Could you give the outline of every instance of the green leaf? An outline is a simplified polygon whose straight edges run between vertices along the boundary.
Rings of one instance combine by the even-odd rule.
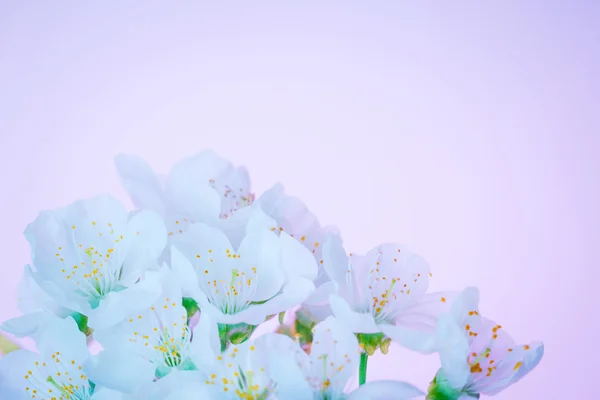
[[[278,318],[280,325],[283,325],[284,323],[285,311],[284,311],[280,313],[279,312]]]
[[[82,314],[78,313],[74,313],[70,315],[75,321],[77,323],[78,329],[88,337],[93,333],[92,329],[88,327],[88,317]]]
[[[192,318],[193,317],[195,313],[199,311],[199,307],[197,303],[194,299],[190,298],[183,298],[182,303],[183,307],[186,309],[187,315],[188,320]]]

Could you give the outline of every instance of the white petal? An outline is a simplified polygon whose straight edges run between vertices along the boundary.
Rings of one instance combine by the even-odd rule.
[[[162,289],[160,283],[156,277],[148,272],[145,280],[141,281],[122,291],[118,292],[111,292],[100,302],[99,306],[88,314],[88,324],[91,328],[101,330],[109,328],[124,320],[126,316],[136,311],[148,308],[156,301],[160,294]]]
[[[174,273],[182,289],[184,297],[193,297],[197,296],[200,289],[198,282],[198,276],[192,265],[189,261],[176,247],[172,246],[171,249],[171,269]]]
[[[148,210],[144,210],[133,213],[128,223],[128,229],[131,235],[135,237],[135,245],[132,250],[140,252],[139,256],[144,256],[150,259],[156,259],[162,254],[167,242],[167,230],[163,219],[156,213]]]
[[[282,261],[283,267],[287,272],[289,279],[295,279],[291,277],[300,276],[312,280],[316,278],[318,273],[318,269],[316,261],[311,252],[299,242],[283,231],[280,236],[282,255]]]
[[[189,400],[208,399],[214,399],[214,392],[201,383],[193,383],[195,382],[186,384],[183,388],[173,390],[164,400]]]
[[[458,325],[452,317],[448,314],[444,314],[439,319],[436,332],[436,344],[445,378],[447,379],[452,388],[459,390],[466,384],[470,374],[470,367],[467,362],[469,348],[469,344],[463,327]]]
[[[32,394],[27,394],[23,388],[27,386],[28,380],[23,377],[28,370],[35,366],[35,362],[40,360],[39,355],[27,350],[17,350],[0,357],[0,395],[2,399],[30,399]]]
[[[219,322],[233,324],[243,322],[252,325],[257,325],[263,323],[267,316],[274,315],[299,305],[311,294],[314,289],[314,284],[309,280],[302,278],[297,278],[283,287],[281,294],[278,295],[264,303],[250,306],[250,307],[242,311],[232,315],[222,315],[217,317]]]
[[[468,314],[469,311],[478,311],[479,295],[479,290],[474,287],[466,287],[461,293],[457,295],[455,299],[451,304],[451,312],[456,321],[460,323],[464,320],[464,316]]]
[[[342,392],[349,379],[355,372],[359,365],[360,349],[358,341],[355,335],[342,323],[333,317],[329,317],[324,321],[316,325],[313,330],[313,342],[310,353],[311,367],[311,376],[322,382],[329,380],[331,385],[331,390]],[[323,365],[323,359],[327,359],[327,364]]]
[[[354,311],[342,297],[335,295],[330,295],[330,306],[336,318],[350,330],[355,333],[376,333],[381,332],[380,328],[377,325],[371,313],[363,313]]]
[[[149,385],[140,391],[140,396],[139,400],[150,400],[179,399],[172,396],[181,392],[187,394],[188,390],[198,390],[198,396],[192,400],[211,399],[214,397],[208,395],[203,389],[204,385],[205,375],[199,371],[183,370],[173,370],[171,373],[151,385]],[[185,396],[183,399],[187,399]]]
[[[280,291],[285,279],[281,266],[280,240],[273,232],[263,229],[258,231],[249,232],[243,240],[239,249],[239,254],[243,258],[241,262],[246,266],[256,266],[258,271],[258,277],[256,291],[251,301],[263,301],[272,297]]]
[[[172,169],[167,180],[167,192],[169,201],[175,208],[188,214],[197,222],[208,222],[217,220],[221,212],[221,199],[217,191],[210,186],[210,180],[215,178],[231,167],[230,163],[222,159],[212,152],[205,151],[177,163]]]
[[[395,342],[408,349],[424,354],[429,354],[434,352],[436,348],[435,336],[433,332],[429,333],[424,333],[423,331],[406,328],[402,326],[398,326],[383,324],[385,325],[380,325],[381,330],[384,334]]]
[[[305,302],[306,305],[312,305],[310,306],[319,305],[323,305],[327,304],[331,295],[336,293],[337,289],[337,283],[330,281],[318,286],[315,291]]]
[[[152,382],[155,376],[155,365],[133,353],[120,350],[104,350],[97,355],[90,358],[84,366],[84,371],[91,381],[99,385],[128,394],[134,394],[138,392],[143,385]]]
[[[221,230],[225,233],[234,249],[239,248],[241,242],[246,234],[248,225],[255,207],[247,206],[249,207],[243,207],[238,210],[228,218],[222,218],[211,224],[213,226]]]
[[[246,231],[249,232],[256,230],[270,230],[278,227],[276,220],[266,214],[261,207],[258,207],[257,205],[252,207],[252,211],[248,220],[247,224]]]
[[[179,236],[175,244],[177,248],[192,264],[197,273],[204,278],[205,271],[209,271],[207,277],[218,282],[221,280],[229,281],[231,277],[231,272],[237,265],[238,260],[227,256],[235,250],[229,241],[226,235],[221,231],[203,223],[194,223],[183,235]]]
[[[473,389],[485,395],[492,396],[497,394],[505,389],[509,386],[516,383],[532,371],[540,362],[544,354],[544,345],[540,342],[535,342],[524,346],[519,346],[515,348],[502,359],[497,366],[499,369],[494,371],[489,379],[476,382]]]
[[[390,334],[388,336],[401,345],[412,350],[427,354],[435,351],[435,332],[438,319],[442,313],[449,311],[453,299],[458,295],[454,292],[440,292],[423,295],[419,297],[414,301],[407,308],[403,309],[396,319],[394,326],[387,326],[381,330]]]
[[[313,392],[306,381],[302,372],[292,354],[289,354],[289,350],[285,352],[277,352],[274,348],[270,348],[269,370],[271,379],[277,383],[277,396],[282,399],[309,400],[313,400]],[[290,356],[281,356],[286,353]]]
[[[200,368],[201,365],[211,365],[214,361],[215,356],[220,353],[220,342],[217,322],[213,320],[209,314],[205,312],[201,312],[198,324],[195,326],[193,333],[193,339],[191,343],[191,357],[196,367]]]
[[[49,355],[58,350],[63,353],[68,353],[69,357],[81,362],[87,358],[89,354],[86,337],[83,333],[79,331],[77,324],[73,318],[69,317],[65,319],[56,318],[51,321],[41,333],[36,344],[38,349],[41,354]]]
[[[44,311],[35,312],[27,314],[5,321],[0,327],[4,331],[14,335],[17,337],[23,337],[28,336],[36,339],[41,333],[48,323],[56,317],[51,314]]]
[[[113,390],[97,386],[94,390],[91,400],[124,400],[125,396],[120,392]]]
[[[334,235],[330,235],[323,246],[323,266],[330,279],[338,284],[342,288],[346,286],[349,263],[349,260],[344,249],[340,238]]]
[[[144,160],[136,156],[120,154],[115,157],[114,161],[122,185],[128,193],[136,207],[142,209],[150,209],[155,211],[162,215],[165,213],[165,206],[164,191],[161,183],[149,164]]]
[[[388,400],[392,399],[397,400],[408,400],[423,396],[425,393],[419,389],[412,385],[404,382],[396,381],[382,381],[369,382],[361,386],[348,395],[347,400]]]

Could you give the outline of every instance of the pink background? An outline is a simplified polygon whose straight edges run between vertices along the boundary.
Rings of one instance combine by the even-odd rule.
[[[349,250],[362,252],[381,242],[402,241],[427,258],[434,269],[433,289],[457,289],[476,284],[482,291],[481,311],[501,324],[519,341],[544,340],[547,354],[536,371],[496,399],[591,399],[598,375],[600,355],[594,340],[598,335],[597,257],[591,253],[599,248],[599,88],[600,3],[529,1],[469,2],[181,2],[169,4],[122,2],[0,2],[0,63],[1,279],[2,320],[16,315],[15,287],[30,253],[21,232],[40,210],[109,191],[125,202],[111,160],[118,151],[134,152],[146,158],[159,170],[167,172],[174,161],[207,147],[249,168],[258,194],[280,180],[289,193],[300,196],[324,223],[339,225]],[[369,378],[403,378],[425,388],[439,366],[436,356],[424,357],[393,347],[390,355],[370,362]]]

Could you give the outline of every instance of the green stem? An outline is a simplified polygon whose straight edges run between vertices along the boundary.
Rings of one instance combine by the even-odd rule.
[[[359,385],[363,385],[366,381],[367,369],[368,358],[368,354],[366,352],[362,352],[364,353],[361,353],[360,363],[359,374]]]

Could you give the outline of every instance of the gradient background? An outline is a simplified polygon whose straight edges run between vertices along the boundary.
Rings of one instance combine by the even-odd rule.
[[[592,399],[597,383],[600,355],[594,341],[598,335],[597,252],[600,247],[600,164],[599,1],[382,2],[148,2],[0,1],[0,230],[2,320],[17,315],[15,288],[30,251],[21,233],[41,209],[65,205],[79,198],[109,192],[128,202],[112,166],[113,155],[122,150],[144,156],[160,171],[167,172],[174,161],[207,147],[249,168],[257,194],[281,180],[289,193],[300,196],[324,223],[339,225],[349,250],[360,252],[386,241],[401,241],[426,257],[434,269],[433,289],[457,289],[476,284],[482,291],[481,311],[504,326],[517,341],[544,340],[547,352],[539,368],[496,399]],[[439,366],[436,356],[422,357],[392,346],[391,356],[371,360],[369,378],[403,378],[425,388]]]

